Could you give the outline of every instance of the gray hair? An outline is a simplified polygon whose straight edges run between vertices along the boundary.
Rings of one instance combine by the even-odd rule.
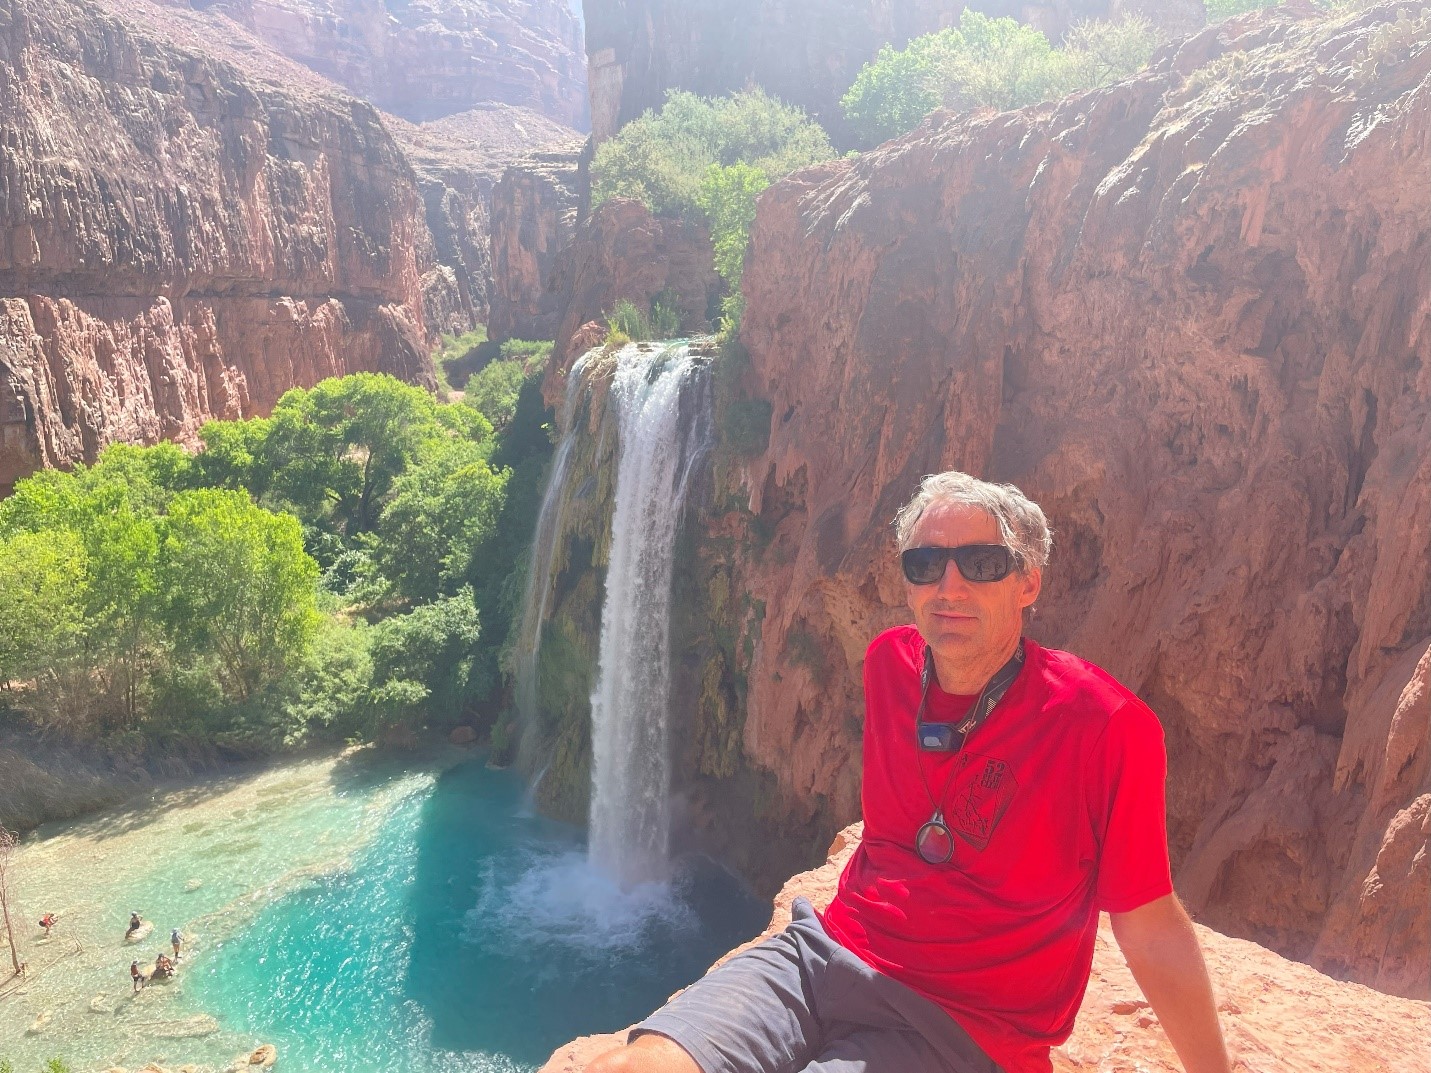
[[[957,470],[925,476],[915,496],[898,512],[895,521],[896,537],[900,551],[906,550],[916,524],[928,509],[935,504],[956,504],[982,510],[997,522],[1005,545],[1013,552],[1018,572],[1025,573],[1031,568],[1042,568],[1047,565],[1052,545],[1052,534],[1043,511],[1014,485],[989,483]]]

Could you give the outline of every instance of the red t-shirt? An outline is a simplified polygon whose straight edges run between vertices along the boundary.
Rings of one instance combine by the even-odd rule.
[[[868,964],[942,1006],[1007,1073],[1046,1073],[1052,1068],[1048,1049],[1068,1038],[1089,979],[1099,910],[1124,913],[1172,892],[1164,812],[1165,755],[1161,727],[1152,710],[1105,672],[1078,657],[1026,641],[1026,663],[1003,699],[958,754],[920,752],[914,739],[925,643],[912,625],[882,632],[867,651],[863,786],[864,838],[841,877],[837,894],[822,918],[829,934]],[[931,866],[917,857],[913,840],[952,774],[943,803],[956,848],[950,862]],[[960,719],[975,698],[945,694],[932,680],[926,722]],[[923,764],[928,794],[915,767]]]

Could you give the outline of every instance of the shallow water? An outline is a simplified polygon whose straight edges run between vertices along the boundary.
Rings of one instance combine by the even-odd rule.
[[[769,911],[722,871],[687,861],[674,884],[622,891],[589,870],[582,832],[529,814],[519,779],[471,760],[447,768],[329,758],[165,795],[160,800],[26,840],[15,869],[21,933],[33,971],[21,992],[0,999],[0,1053],[26,1073],[54,1054],[81,1070],[184,1062],[221,1068],[261,1041],[278,1045],[282,1070],[507,1071],[533,1068],[567,1038],[628,1025],[701,973],[716,956],[759,931]],[[139,953],[150,963],[177,924],[191,941],[178,978],[130,996],[126,966]],[[121,939],[130,908],[155,922],[154,934],[136,946]],[[47,944],[32,923],[46,909],[61,913],[61,925]]]

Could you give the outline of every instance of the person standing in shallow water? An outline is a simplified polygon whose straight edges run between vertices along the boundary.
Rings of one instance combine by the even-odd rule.
[[[864,660],[863,838],[823,916],[798,898],[787,930],[714,970],[633,1030],[627,1044],[597,1058],[587,1073],[864,1073],[1050,1073],[1050,1049],[1068,1038],[1089,978],[1100,910],[1109,911],[1117,943],[1188,1073],[1227,1073],[1230,1068],[1207,972],[1191,923],[1173,892],[1165,831],[1165,756],[1161,727],[1147,706],[1104,671],[1081,659],[1023,638],[1023,619],[1038,597],[1052,542],[1044,513],[1017,489],[950,472],[927,477],[895,522],[912,623],[876,636]]]

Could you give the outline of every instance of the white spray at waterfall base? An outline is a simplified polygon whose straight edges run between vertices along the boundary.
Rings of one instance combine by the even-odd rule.
[[[705,363],[684,344],[644,349],[634,343],[621,350],[609,392],[619,412],[619,446],[611,545],[602,618],[597,686],[591,698],[593,764],[589,851],[591,862],[626,888],[667,877],[670,818],[670,768],[668,730],[670,695],[670,608],[676,535],[691,475],[713,442],[709,377]]]

